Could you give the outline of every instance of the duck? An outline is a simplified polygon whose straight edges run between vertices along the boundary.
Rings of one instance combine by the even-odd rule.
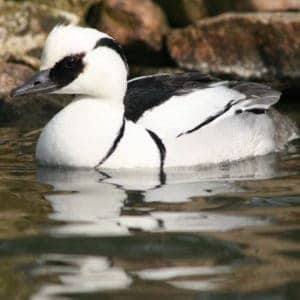
[[[38,164],[42,166],[64,168],[128,169],[145,168],[159,169],[161,173],[167,168],[191,167],[243,160],[252,157],[265,155],[269,153],[279,151],[291,140],[297,137],[295,128],[272,111],[272,106],[279,101],[280,93],[265,85],[257,83],[222,80],[197,72],[190,72],[174,74],[159,74],[135,78],[128,81],[129,68],[123,49],[114,38],[96,29],[71,25],[58,25],[49,33],[42,52],[40,70],[31,78],[11,92],[15,97],[37,93],[68,94],[75,95],[74,100],[60,111],[46,124],[38,139],[35,156]]]

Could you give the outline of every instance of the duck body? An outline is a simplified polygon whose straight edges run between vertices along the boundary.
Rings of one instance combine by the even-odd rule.
[[[160,74],[131,79],[128,83],[128,87],[125,99],[125,114],[126,118],[154,131],[163,138],[176,137],[186,134],[205,126],[212,124],[237,113],[248,112],[252,112],[257,114],[264,113],[274,104],[280,99],[280,93],[265,85],[251,82],[223,81],[205,74],[197,72],[186,72],[188,73],[168,74]]]
[[[40,72],[22,86],[15,90],[15,96],[33,93],[47,93],[76,94],[75,100],[59,112],[44,128],[37,143],[36,156],[39,165],[72,168],[109,168],[114,169],[159,168],[162,174],[163,168],[194,166],[206,164],[216,164],[229,161],[240,160],[253,156],[258,156],[282,149],[289,140],[296,137],[296,132],[294,127],[272,113],[271,108],[279,99],[280,93],[264,85],[250,82],[222,81],[199,73],[163,74],[137,78],[127,82],[128,68],[125,57],[119,44],[109,36],[94,29],[71,26],[59,26],[49,34],[43,52]],[[63,41],[58,48],[57,40]]]
[[[195,131],[178,136],[178,132],[164,131],[165,137],[160,139],[165,149],[163,161],[161,162],[161,151],[149,131],[139,123],[135,123],[129,120],[125,120],[121,108],[117,110],[113,107],[96,99],[81,97],[60,111],[46,126],[42,132],[37,144],[36,157],[40,165],[75,168],[89,167],[118,168],[157,168],[163,163],[163,167],[181,167],[205,164],[215,164],[235,160],[239,160],[254,156],[258,156],[280,150],[286,141],[278,142],[276,138],[276,121],[269,112],[256,114],[252,112],[246,112],[226,116],[214,121]],[[100,164],[110,150],[121,130],[124,121],[124,131],[122,136],[113,152],[104,162]],[[156,137],[161,137],[155,132]],[[174,132],[176,137],[172,136]]]

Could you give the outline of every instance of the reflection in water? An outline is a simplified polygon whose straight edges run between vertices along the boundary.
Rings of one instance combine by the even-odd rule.
[[[232,272],[233,268],[228,266],[224,266],[206,267],[205,266],[197,267],[189,266],[191,267],[173,267],[154,269],[146,269],[135,273],[140,278],[144,280],[158,281],[165,280],[167,284],[177,288],[202,291],[213,290],[218,289],[220,286],[215,278],[207,279],[207,276],[216,276]],[[185,277],[193,278],[189,280],[175,280],[173,279]]]
[[[172,286],[180,289],[184,289],[198,291],[209,291],[218,289],[221,285],[214,279],[208,279],[204,280],[187,280],[169,281],[168,283]]]
[[[252,159],[241,163],[227,164],[217,167],[171,170],[167,174],[167,184],[162,185],[157,174],[140,170],[127,172],[109,171],[102,172],[84,171],[39,170],[37,183],[33,156],[38,130],[28,133],[19,128],[0,128],[0,299],[27,299],[42,300],[81,299],[111,299],[218,300],[259,299],[286,300],[300,300],[299,276],[300,272],[299,255],[300,175],[300,141],[295,141],[288,150],[278,155]],[[50,193],[51,187],[42,183],[53,185],[55,191]],[[298,117],[299,105],[293,111]]]
[[[122,269],[112,266],[110,261],[107,258],[101,257],[62,255],[44,255],[39,258],[40,266],[34,269],[34,275],[38,276],[45,275],[57,275],[61,284],[49,284],[41,288],[31,299],[34,300],[58,299],[66,299],[64,298],[58,298],[57,295],[66,294],[80,293],[120,289],[128,287],[131,283],[131,279]]]
[[[173,170],[167,173],[167,185],[160,185],[158,173],[152,172],[121,172],[99,173],[93,170],[68,170],[40,169],[38,173],[38,181],[53,185],[57,193],[49,194],[45,197],[50,201],[54,211],[50,216],[52,220],[66,222],[50,229],[53,235],[84,235],[94,236],[129,235],[131,229],[147,231],[186,232],[194,231],[229,230],[240,227],[266,224],[266,221],[251,217],[230,216],[205,212],[191,212],[139,211],[138,215],[128,215],[123,213],[124,208],[132,201],[143,202],[155,202],[166,203],[187,202],[193,197],[213,195],[229,192],[236,192],[242,190],[236,185],[237,174],[242,178],[260,178],[274,174],[273,163],[273,157],[268,157],[264,159],[259,158],[221,167],[208,168],[200,170],[184,171]],[[130,197],[134,191],[135,195],[133,201]]]
[[[93,170],[66,170],[40,169],[38,173],[38,181],[54,186],[55,192],[46,195],[54,210],[49,219],[61,222],[44,230],[56,237],[81,236],[129,236],[137,231],[159,233],[225,231],[248,226],[261,226],[269,223],[267,219],[199,211],[170,211],[166,208],[153,210],[147,203],[158,202],[162,204],[187,203],[194,197],[215,195],[221,193],[243,191],[237,184],[237,180],[269,177],[274,175],[273,156],[265,158],[259,158],[231,165],[224,165],[220,167],[191,170],[170,170],[167,174],[167,184],[160,185],[158,173],[141,171],[131,172],[97,172]],[[106,257],[93,257],[62,255],[42,255],[40,259],[40,266],[32,270],[35,275],[47,274],[47,276],[57,275],[60,283],[44,285],[32,299],[49,299],[53,296],[118,289],[124,289],[132,283],[134,276],[146,281],[163,281],[171,287],[185,289],[202,291],[216,289],[220,286],[221,280],[217,281],[215,277],[224,276],[232,271],[233,266],[197,266],[186,264],[179,266],[160,267],[156,269],[143,269],[126,272]],[[131,210],[137,204],[136,208]]]
[[[213,275],[225,273],[227,273],[231,271],[231,269],[226,266],[210,267],[206,267],[200,266],[202,267],[174,267],[154,269],[146,269],[135,273],[142,279],[149,280],[167,280],[182,276]]]

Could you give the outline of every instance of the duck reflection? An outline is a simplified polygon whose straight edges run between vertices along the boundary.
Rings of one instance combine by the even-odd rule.
[[[50,283],[42,287],[31,299],[33,300],[68,299],[68,298],[58,295],[80,293],[90,293],[100,291],[120,289],[126,288],[131,284],[132,280],[126,272],[120,268],[113,266],[111,261],[104,257],[99,257],[76,255],[50,254],[52,255],[42,255],[39,259],[38,266],[32,271],[32,275],[37,276],[58,276],[60,283]]]
[[[53,213],[49,216],[51,220],[59,221],[43,230],[53,236],[67,238],[71,236],[80,236],[84,242],[84,237],[93,236],[127,236],[136,234],[136,230],[147,232],[168,232],[186,233],[230,230],[247,226],[262,225],[268,224],[267,220],[257,218],[201,211],[188,211],[173,209],[178,203],[187,203],[193,197],[200,196],[204,197],[229,192],[242,191],[237,182],[242,179],[254,179],[270,177],[278,174],[274,164],[274,156],[264,157],[238,163],[210,168],[194,169],[169,170],[166,174],[166,183],[162,184],[160,174],[141,170],[133,172],[110,171],[98,172],[94,170],[74,170],[40,169],[38,173],[38,181],[54,186],[54,192],[46,195],[53,208]],[[233,265],[206,266],[201,264],[171,265],[163,261],[152,270],[143,265],[129,270],[115,261],[113,257],[58,254],[40,255],[38,265],[33,268],[32,272],[35,277],[45,276],[55,277],[59,283],[47,283],[39,289],[32,299],[69,299],[66,295],[101,292],[109,290],[124,289],[131,285],[136,278],[145,282],[155,282],[160,281],[169,286],[178,289],[203,291],[219,289],[223,276],[233,271]]]
[[[265,178],[277,175],[274,165],[274,156],[269,156],[231,164],[199,169],[191,169],[169,170],[166,174],[166,184],[161,184],[159,173],[142,170],[128,172],[124,171],[112,171],[98,172],[94,170],[76,170],[42,169],[38,170],[38,181],[54,186],[55,192],[46,195],[54,210],[49,219],[63,222],[47,229],[54,235],[74,235],[97,236],[129,235],[132,229],[146,231],[205,231],[209,230],[222,231],[251,225],[262,225],[265,221],[256,218],[225,215],[207,212],[195,212],[159,210],[153,211],[149,206],[142,207],[143,203],[153,202],[174,204],[180,202],[188,202],[193,197],[200,196],[204,197],[224,193],[242,191],[236,182],[239,180]],[[131,203],[139,203],[138,212],[130,213]]]

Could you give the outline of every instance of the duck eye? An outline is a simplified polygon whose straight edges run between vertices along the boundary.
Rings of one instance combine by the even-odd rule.
[[[77,64],[79,60],[77,60],[79,59],[73,56],[69,56],[71,57],[66,58],[64,64],[65,67],[69,69],[70,68],[74,68]]]

